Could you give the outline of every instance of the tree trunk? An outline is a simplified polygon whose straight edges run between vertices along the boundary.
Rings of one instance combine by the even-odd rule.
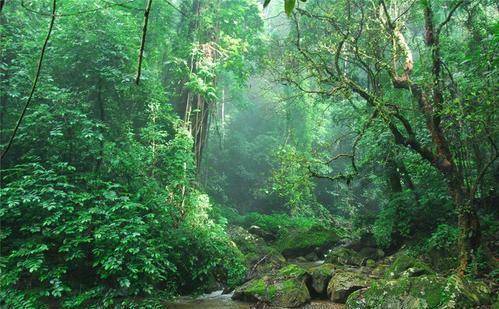
[[[476,252],[480,245],[480,240],[481,238],[479,220],[474,206],[471,202],[460,208],[458,225],[460,230],[459,241],[459,249],[460,253],[459,260],[459,266],[458,271],[460,275],[464,275],[467,271],[471,263],[476,257]]]
[[[391,193],[401,193],[402,191],[402,180],[395,161],[391,159],[390,159],[388,160],[387,161],[387,171],[388,181],[390,188]]]
[[[463,275],[469,271],[469,267],[475,257],[477,249],[480,245],[481,236],[479,220],[474,203],[472,198],[467,195],[463,188],[463,181],[458,179],[458,175],[453,175],[452,180],[447,183],[458,214],[459,242],[458,240],[459,258],[458,274]]]

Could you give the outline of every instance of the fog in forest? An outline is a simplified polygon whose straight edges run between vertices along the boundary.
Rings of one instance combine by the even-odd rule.
[[[499,7],[495,1],[483,0],[299,0],[0,0],[0,308],[389,308],[498,308],[499,245],[498,196],[498,91]]]

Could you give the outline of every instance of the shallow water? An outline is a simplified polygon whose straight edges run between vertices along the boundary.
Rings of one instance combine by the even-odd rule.
[[[177,309],[219,309],[217,308],[226,309],[246,309],[255,308],[255,304],[241,302],[232,300],[231,298],[234,293],[226,294],[222,294],[222,290],[202,295],[196,298],[184,296],[185,297],[180,297],[173,302],[166,304],[166,308]],[[341,304],[335,304],[326,300],[315,300],[303,307],[305,309],[340,309],[345,307]]]
[[[188,296],[179,297],[175,301],[171,302],[166,305],[167,308],[176,309],[248,309],[255,308],[255,304],[236,301],[231,299],[233,293],[223,294],[223,290],[221,290],[210,293],[204,294],[196,298]],[[301,308],[308,309],[340,309],[345,307],[341,304],[336,304],[326,300],[315,300]],[[290,263],[298,265],[306,269],[318,266],[325,262],[321,259],[320,261],[304,262],[290,261]]]
[[[292,261],[288,261],[292,264],[295,264],[303,268],[307,269],[318,266],[322,265],[326,261],[322,260],[317,260],[319,261],[310,261],[304,262]]]
[[[247,309],[251,308],[251,304],[232,300],[231,298],[234,293],[223,294],[223,290],[219,290],[208,294],[204,294],[200,296],[195,298],[186,296],[177,298],[174,302],[167,304],[167,308],[177,309],[189,309],[193,308],[208,309],[215,309],[219,308],[228,309]]]

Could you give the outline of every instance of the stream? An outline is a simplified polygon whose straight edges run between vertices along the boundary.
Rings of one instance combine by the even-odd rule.
[[[174,309],[189,309],[193,308],[206,309],[215,309],[219,308],[236,309],[250,309],[252,304],[231,300],[233,293],[223,294],[223,290],[219,290],[211,293],[201,295],[200,297],[181,296],[171,303],[168,303],[166,307]]]
[[[223,290],[219,290],[196,297],[188,296],[182,296],[171,302],[166,304],[166,308],[173,309],[247,309],[256,308],[255,303],[248,303],[237,301],[231,299],[233,293],[223,294]],[[345,305],[333,303],[327,300],[312,300],[311,303],[303,307],[306,309],[340,309],[345,307]],[[290,263],[295,264],[307,269],[313,267],[318,266],[324,263],[324,261],[304,262],[296,262],[290,261]]]
[[[226,294],[222,294],[222,290],[202,295],[196,298],[187,296],[183,296],[170,303],[166,304],[166,308],[173,309],[245,309],[257,308],[254,303],[248,303],[237,301],[231,299],[233,293]],[[326,300],[312,300],[311,303],[303,307],[305,309],[341,309],[345,307],[343,304],[336,304]]]

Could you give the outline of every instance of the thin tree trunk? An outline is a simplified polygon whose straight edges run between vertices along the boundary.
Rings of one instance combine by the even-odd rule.
[[[52,32],[56,17],[56,0],[52,0],[52,11],[51,18],[48,31],[41,50],[40,55],[38,62],[36,71],[32,86],[29,96],[23,109],[17,122],[13,132],[4,151],[2,152],[0,160],[4,159],[12,145],[18,130],[21,124],[34,95],[40,75],[44,57],[47,46]]]
[[[152,4],[152,0],[148,0],[147,5],[144,11],[144,18],[142,34],[140,50],[139,51],[138,62],[137,73],[136,77],[135,82],[138,85],[140,81],[143,58],[146,40],[149,16]]]

